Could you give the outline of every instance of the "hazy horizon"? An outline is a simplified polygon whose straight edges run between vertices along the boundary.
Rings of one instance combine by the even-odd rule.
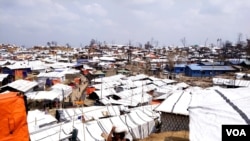
[[[250,5],[250,1],[246,0],[192,0],[190,1],[180,0],[93,0],[89,1],[69,0],[0,0],[0,14],[1,18],[0,23],[0,43],[7,43],[19,45],[25,45],[27,48],[35,45],[47,45],[47,42],[55,41],[60,45],[64,45],[67,43],[74,47],[84,46],[89,44],[91,39],[93,39],[111,44],[128,44],[130,41],[132,45],[144,44],[149,41],[160,46],[182,46],[181,39],[185,37],[187,45],[193,45],[216,44],[218,37],[224,41],[228,40],[234,42],[238,40],[239,33],[242,33],[242,40],[246,40],[250,35],[250,17],[249,13]]]

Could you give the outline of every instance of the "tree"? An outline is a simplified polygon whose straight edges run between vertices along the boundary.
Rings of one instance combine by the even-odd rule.
[[[181,44],[182,42],[183,47],[186,47],[186,38],[185,37],[181,39]]]
[[[71,47],[69,43],[66,43],[66,47],[69,48]]]
[[[247,39],[246,51],[247,57],[248,58],[250,58],[250,39]]]
[[[233,51],[232,49],[233,55],[234,57],[239,59],[239,62],[242,57],[242,53],[241,55],[243,48],[242,40],[241,42],[240,39],[234,48],[233,46]]]
[[[158,41],[155,41],[155,47],[158,47],[159,43]]]
[[[205,41],[204,46],[207,47],[207,45],[208,37]]]
[[[131,62],[132,53],[131,49],[128,49],[127,52],[127,57],[128,61],[127,59],[129,65]]]
[[[231,52],[232,46],[232,42],[228,41],[226,41],[225,44],[223,44],[222,48],[221,48],[219,56],[219,60],[220,62],[224,62],[229,56],[228,56]]]
[[[55,48],[57,46],[57,42],[55,40],[54,42]]]
[[[96,40],[95,39],[91,39],[89,47],[90,46],[91,48],[95,43],[96,45]]]
[[[53,40],[51,43],[51,46],[54,46],[55,44],[55,42]]]
[[[162,54],[164,54],[165,55],[167,50],[166,49],[165,45],[162,50]]]
[[[169,76],[171,76],[174,69],[175,61],[176,57],[176,53],[172,51],[168,51],[167,53],[167,57],[168,63],[167,65],[166,63],[167,69],[169,72]]]
[[[138,47],[141,48],[144,46],[140,43],[138,43]]]
[[[238,41],[236,42],[241,43],[242,35],[242,33],[239,33],[238,36]]]
[[[222,40],[223,39],[219,38],[217,40],[217,47],[221,47]]]
[[[128,42],[128,47],[131,48],[132,46],[132,41],[130,39]]]
[[[144,45],[145,49],[152,49],[153,47],[149,41]]]
[[[51,43],[49,42],[47,42],[48,47],[51,47]]]

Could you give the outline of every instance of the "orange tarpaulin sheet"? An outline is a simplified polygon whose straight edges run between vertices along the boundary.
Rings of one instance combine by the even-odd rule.
[[[95,91],[95,88],[93,87],[87,87],[86,90],[87,95],[89,95]]]
[[[0,116],[1,114],[0,123],[0,140],[9,141],[29,141],[29,136],[26,111],[24,100],[22,96],[18,96],[16,92],[10,92],[6,94],[0,94]]]
[[[23,79],[23,71],[21,70],[15,70],[15,80],[22,79]]]
[[[163,101],[157,100],[152,100],[150,104],[152,105],[157,104],[159,104]]]
[[[75,104],[78,105],[83,105],[84,103],[84,101],[80,100],[82,101],[75,101]]]
[[[62,82],[58,79],[53,79],[52,81],[53,85],[58,84],[56,83],[60,83]]]

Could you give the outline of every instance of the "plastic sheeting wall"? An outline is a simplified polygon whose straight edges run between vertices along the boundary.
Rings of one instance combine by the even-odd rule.
[[[162,123],[161,130],[162,132],[169,131],[174,131],[189,130],[189,116],[181,115],[166,113],[162,113],[161,115],[161,119]]]

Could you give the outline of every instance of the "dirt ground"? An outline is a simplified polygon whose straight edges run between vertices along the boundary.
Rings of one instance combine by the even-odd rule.
[[[144,139],[140,140],[137,141],[189,141],[189,132],[187,131],[174,131],[176,132],[172,131],[174,132],[168,132],[154,133],[152,134],[148,137]]]

